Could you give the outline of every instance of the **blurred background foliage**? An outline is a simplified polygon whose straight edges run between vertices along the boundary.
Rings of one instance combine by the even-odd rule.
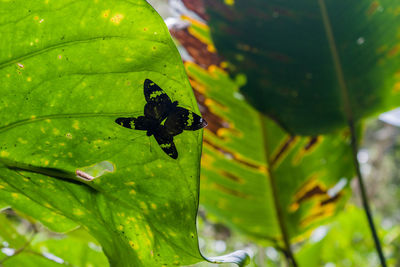
[[[308,267],[319,266],[329,267],[350,266],[378,266],[379,262],[366,220],[359,199],[358,185],[355,180],[349,180],[343,192],[342,201],[337,204],[327,218],[323,218],[304,230],[295,229],[301,219],[300,215],[287,215],[288,224],[293,224],[291,229],[292,243],[295,256],[300,266]],[[400,171],[400,128],[373,117],[363,124],[364,135],[357,155],[364,175],[370,201],[375,217],[375,221],[389,266],[400,266],[400,186]],[[68,233],[62,234],[50,232],[39,223],[28,217],[9,208],[0,202],[0,262],[0,266],[22,266],[29,262],[29,266],[107,266],[107,261],[98,244],[84,229],[80,228]],[[203,166],[201,182],[201,196],[198,220],[199,244],[203,255],[221,255],[237,249],[245,249],[253,259],[249,266],[286,266],[284,255],[280,249],[280,242],[261,242],[254,233],[243,231],[238,223],[230,223],[230,210],[220,205],[221,210],[227,209],[227,213],[220,216],[221,212],[212,208],[221,201],[214,196],[221,193],[220,188],[212,188],[206,179],[220,179]],[[215,55],[215,48],[210,42],[204,51],[204,47],[196,47],[202,62],[197,61],[198,66],[185,64],[194,89],[202,87],[194,77],[202,72],[197,66],[207,69],[210,81],[225,89],[230,86],[237,89],[244,82],[239,75],[234,79],[228,77],[217,69],[208,68],[215,63],[223,69],[224,62]],[[199,101],[200,109],[204,115],[210,107],[219,114],[224,114],[224,108],[215,103],[203,103],[209,99],[215,99],[219,95],[215,92],[208,92],[203,101]],[[170,11],[170,3],[165,0],[152,0],[150,4],[166,19],[172,17],[176,13]],[[218,142],[218,132],[212,133],[213,128],[209,128],[205,133],[205,142],[204,151],[205,157],[215,154],[211,142]],[[252,110],[239,101],[242,96],[237,91],[229,105],[235,105],[241,109],[241,114],[250,114]],[[271,236],[279,236],[275,223],[260,211],[261,221],[265,219],[265,225],[269,225]],[[228,157],[218,165],[222,168],[235,158],[235,154],[227,153]],[[207,31],[197,35],[206,44],[210,37]],[[187,61],[191,56],[189,50],[181,50],[183,59]],[[262,168],[262,164],[256,157],[247,162]],[[326,181],[327,188],[331,188],[341,180]],[[236,144],[220,143],[225,149]],[[214,266],[209,263],[200,263],[195,266]],[[332,149],[331,154],[340,156],[337,149]],[[323,201],[323,191],[315,201]],[[277,134],[282,130],[277,126],[273,126]],[[203,163],[210,164],[209,159],[203,157]],[[214,118],[206,118],[213,126]],[[304,212],[308,214],[311,207],[306,207]],[[242,218],[251,220],[244,225],[253,223],[252,218]],[[195,24],[191,31],[196,36]],[[173,33],[179,44],[179,35]],[[348,170],[347,176],[351,176],[352,170]],[[304,139],[300,144],[307,144]],[[338,178],[342,177],[338,170]],[[170,18],[168,23],[174,23]],[[196,33],[201,32],[201,26]],[[242,189],[237,189],[240,195]],[[220,266],[230,266],[228,263]],[[271,193],[261,192],[266,195]]]

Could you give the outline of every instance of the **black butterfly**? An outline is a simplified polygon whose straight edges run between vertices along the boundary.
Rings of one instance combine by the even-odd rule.
[[[144,95],[147,103],[144,108],[144,116],[140,116],[136,118],[132,117],[124,118],[117,118],[115,122],[124,127],[137,130],[147,130],[147,136],[155,135],[154,136],[157,142],[163,151],[169,156],[175,160],[179,156],[173,141],[173,137],[183,132],[183,130],[188,130],[195,131],[207,126],[207,122],[198,115],[182,107],[178,107],[178,102],[176,101],[172,102],[168,95],[156,84],[147,78],[144,82]]]

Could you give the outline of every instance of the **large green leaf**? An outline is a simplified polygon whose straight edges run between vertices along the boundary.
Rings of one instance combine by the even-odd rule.
[[[291,136],[272,121],[259,114],[252,106],[245,102],[243,97],[239,92],[239,88],[243,83],[242,77],[231,78],[223,68],[224,64],[213,51],[213,44],[207,33],[208,28],[205,24],[192,18],[185,18],[192,23],[188,29],[171,30],[173,34],[189,53],[194,62],[185,62],[186,69],[201,106],[202,113],[210,125],[205,129],[202,168],[200,203],[206,207],[208,211],[225,223],[263,244],[272,242],[281,247],[282,234],[281,227],[287,229],[289,236],[294,240],[298,239],[309,230],[325,221],[341,209],[347,197],[347,190],[342,190],[352,177],[353,171],[348,142],[348,132],[344,131],[337,135],[329,135],[310,137]],[[279,222],[276,205],[277,201],[282,211],[283,224]],[[271,183],[272,179],[276,180],[276,186]]]
[[[202,131],[190,132],[186,131],[173,138],[180,157],[175,160],[165,154],[152,136],[148,137],[145,132],[127,129],[115,124],[117,117],[142,115],[145,102],[143,91],[144,79],[152,79],[175,101],[179,101],[180,105],[197,112],[197,106],[178,53],[161,18],[144,0],[120,1],[105,0],[101,1],[43,1],[1,0],[0,5],[0,87],[0,193],[1,199],[36,218],[55,230],[66,230],[75,226],[73,221],[83,226],[99,241],[112,266],[152,266],[189,264],[203,260],[198,248],[195,221],[198,203],[198,184]],[[83,177],[90,175],[97,178],[88,183],[76,175]],[[57,220],[68,218],[62,227],[55,227]],[[233,261],[239,262],[246,258],[244,254]]]
[[[238,0],[234,1],[211,0],[205,1],[213,40],[217,49],[232,65],[233,72],[246,74],[247,83],[241,90],[250,102],[259,110],[275,119],[288,130],[297,134],[314,135],[331,131],[344,126],[349,116],[354,120],[398,106],[400,102],[400,38],[399,31],[400,23],[399,2],[394,0],[350,2],[345,0],[289,1]],[[344,115],[347,100],[350,105],[352,114]],[[346,91],[343,102],[341,90]]]

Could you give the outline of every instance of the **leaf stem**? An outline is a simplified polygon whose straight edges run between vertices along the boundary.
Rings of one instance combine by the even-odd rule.
[[[357,157],[358,147],[354,122],[354,118],[349,99],[348,91],[340,61],[333,33],[326,6],[324,0],[318,0],[321,12],[322,18],[330,49],[339,84],[342,100],[344,105],[345,113],[347,117],[347,122],[350,130],[351,138],[352,157],[356,172],[361,194],[362,204],[366,214],[369,225],[375,245],[382,267],[387,267],[386,262],[375,226],[373,220],[372,212],[371,212],[363,179]]]
[[[267,131],[265,125],[265,115],[259,113],[263,139],[264,145],[265,156],[267,164],[268,173],[275,209],[277,215],[278,221],[282,236],[283,241],[285,247],[284,254],[288,262],[289,266],[297,267],[298,265],[293,254],[290,243],[290,239],[284,217],[282,208],[279,201],[278,192],[278,188],[276,182],[275,176],[271,169],[272,167],[272,163],[270,159],[269,147],[267,141]]]
[[[362,175],[360,171],[359,163],[357,157],[357,150],[358,152],[356,137],[355,133],[354,124],[350,125],[351,137],[351,144],[353,153],[353,161],[356,169],[357,177],[360,189],[362,202],[367,218],[374,241],[375,245],[382,267],[387,267],[386,262],[377,232],[374,223],[372,213],[370,207],[366,190]]]

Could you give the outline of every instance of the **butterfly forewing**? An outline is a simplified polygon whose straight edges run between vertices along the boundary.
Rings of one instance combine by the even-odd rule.
[[[152,81],[148,79],[146,79],[144,83],[144,92],[145,98],[147,103],[161,103],[165,105],[168,105],[172,103],[170,98],[169,97],[157,84]]]
[[[128,117],[130,118],[120,117],[122,118],[118,118],[114,121],[118,124],[126,128],[133,129],[135,129],[134,124],[134,122],[132,122],[136,119],[134,118]]]
[[[145,115],[161,121],[165,119],[168,113],[168,109],[170,109],[173,105],[169,97],[157,84],[147,78],[144,83],[144,92],[145,98],[147,103],[144,110]]]
[[[149,127],[150,123],[148,119],[144,116],[140,116],[136,118],[133,117],[129,117],[125,118],[125,117],[118,118],[114,121],[118,124],[126,128],[138,130],[147,130]]]

